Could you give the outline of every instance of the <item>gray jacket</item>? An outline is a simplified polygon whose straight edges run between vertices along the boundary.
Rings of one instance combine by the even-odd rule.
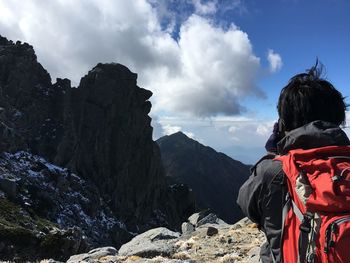
[[[262,247],[260,255],[263,263],[273,262],[272,257],[278,262],[282,262],[281,244],[282,212],[287,188],[284,179],[284,174],[282,170],[282,166],[279,161],[273,160],[274,156],[268,155],[262,158],[252,169],[252,173],[248,180],[244,183],[239,192],[237,202],[244,214],[254,222],[258,224],[260,228],[266,235],[267,241]],[[330,123],[319,121],[315,121],[289,132],[278,144],[277,147],[278,154],[282,155],[293,149],[309,149],[334,145],[349,145],[350,141],[342,129],[337,126]]]

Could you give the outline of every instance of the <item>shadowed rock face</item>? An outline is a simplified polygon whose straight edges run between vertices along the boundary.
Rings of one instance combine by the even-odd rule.
[[[176,186],[168,187],[161,161],[159,147],[152,139],[152,128],[148,114],[152,106],[148,100],[153,93],[137,86],[136,81],[137,75],[129,71],[126,67],[119,64],[99,64],[82,78],[78,88],[71,88],[69,79],[59,79],[52,85],[50,75],[37,61],[33,47],[25,43],[14,43],[0,36],[0,152],[16,152],[24,150],[31,154],[36,154],[57,165],[68,168],[67,173],[73,173],[82,178],[96,189],[93,200],[98,200],[101,196],[107,208],[111,210],[111,216],[125,223],[125,230],[137,233],[156,226],[179,227],[184,218],[193,212],[193,202],[190,191],[185,186]],[[6,191],[0,197],[0,199],[13,201],[14,207],[23,206],[18,200],[17,184],[5,180],[0,184]],[[118,246],[125,237],[117,231],[115,235],[104,240],[113,240],[113,245]],[[52,220],[48,215],[52,211],[56,211],[58,204],[53,202],[46,214],[40,215],[46,220]],[[93,236],[94,244],[99,244],[100,237]],[[78,219],[69,226],[80,224]],[[37,192],[45,192],[43,187]],[[66,189],[58,194],[65,194]],[[37,216],[36,211],[32,216]]]
[[[233,159],[222,153],[218,153],[213,149],[203,145],[192,139],[188,138],[185,134],[179,132],[169,136],[165,136],[157,140],[161,150],[162,159],[166,174],[170,181],[174,183],[181,183],[185,184],[192,189],[198,206],[203,209],[209,208],[217,214],[221,218],[227,222],[232,223],[244,217],[236,203],[238,192],[241,185],[246,181],[249,176],[249,166]]]
[[[139,223],[151,218],[154,211],[160,207],[159,199],[164,195],[167,188],[163,171],[161,164],[158,146],[152,141],[152,129],[150,125],[151,119],[148,115],[152,105],[148,100],[153,94],[149,91],[138,87],[136,83],[137,75],[131,72],[125,67],[119,64],[99,64],[83,78],[78,88],[69,91],[66,107],[65,120],[65,135],[59,147],[58,154],[55,159],[58,164],[69,167],[83,177],[91,179],[99,188],[105,199],[123,220]]]
[[[54,157],[56,148],[62,133],[62,122],[63,118],[62,111],[64,90],[71,85],[68,80],[60,80],[54,85],[52,85],[50,76],[44,68],[38,62],[33,47],[26,43],[22,44],[19,40],[16,44],[0,36],[0,106],[2,110],[0,118],[0,128],[1,146],[2,150],[14,152],[18,150],[23,150],[30,149],[33,153],[42,155],[50,159]]]
[[[40,258],[51,258],[66,260],[71,254],[82,252],[97,246],[106,245],[113,245],[117,247],[129,240],[132,236],[126,229],[124,224],[116,218],[100,197],[95,186],[72,173],[68,169],[59,167],[49,163],[41,157],[33,155],[27,152],[22,151],[14,154],[6,153],[0,154],[0,260],[8,260],[13,261],[15,257],[21,262],[26,260],[35,261]],[[119,239],[114,238],[119,235]]]

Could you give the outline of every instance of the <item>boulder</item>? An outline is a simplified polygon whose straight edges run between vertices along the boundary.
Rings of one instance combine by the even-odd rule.
[[[180,235],[178,232],[174,232],[164,227],[153,229],[139,235],[134,238],[129,242],[121,246],[118,253],[121,256],[137,256],[149,258],[159,256],[169,256],[174,253],[174,244],[176,240]]]
[[[218,234],[218,229],[214,227],[209,226],[207,229],[207,236],[212,236]]]
[[[207,224],[228,225],[226,222],[219,218],[218,218],[216,214],[212,213],[209,212],[209,210],[205,210],[198,213],[196,213],[192,215],[188,218],[188,221],[197,228]]]
[[[187,235],[192,233],[195,229],[195,228],[191,223],[185,222],[184,222],[181,227],[182,233],[182,234]]]
[[[117,250],[113,247],[100,247],[102,248],[97,248],[92,250],[87,253],[80,254],[72,256],[68,259],[67,263],[79,263],[84,261],[89,262],[98,262],[99,259],[103,257],[110,256],[116,256],[117,254]],[[112,260],[112,258],[109,259]],[[114,261],[117,262],[117,261],[118,260]]]
[[[218,222],[218,218],[215,214],[211,213],[209,214],[198,221],[197,224],[198,227],[205,224],[214,224]]]
[[[205,217],[210,214],[209,210],[205,210],[201,211],[197,213],[192,214],[188,219],[188,220],[192,225],[197,226],[198,222]]]

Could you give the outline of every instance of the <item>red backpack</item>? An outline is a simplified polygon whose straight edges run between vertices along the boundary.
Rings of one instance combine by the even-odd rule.
[[[283,169],[286,175],[288,190],[286,197],[286,201],[283,211],[282,248],[283,258],[283,262],[287,263],[322,262],[350,262],[350,146],[329,146],[325,147],[307,150],[291,150],[287,155],[281,156],[275,159],[282,161]]]

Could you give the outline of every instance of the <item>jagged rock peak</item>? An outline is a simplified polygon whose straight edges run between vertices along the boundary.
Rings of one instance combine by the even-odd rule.
[[[154,218],[154,222],[163,220],[169,217],[161,204],[162,200],[169,203],[169,195],[166,183],[158,146],[152,139],[151,119],[148,115],[152,104],[147,100],[152,96],[151,92],[137,86],[137,75],[122,65],[113,63],[111,64],[99,64],[83,77],[78,88],[70,90],[67,95],[64,125],[65,134],[59,146],[55,161],[62,166],[67,166],[85,178],[94,182],[114,211],[124,220],[135,226]],[[167,224],[164,220],[162,224]]]
[[[0,35],[0,46],[4,47],[7,46],[14,47],[18,50],[26,51],[34,56],[36,60],[36,57],[33,46],[32,46],[25,42],[22,43],[21,41],[16,41],[16,43],[15,44],[12,40],[8,40],[7,38]]]
[[[1,150],[14,152],[20,150],[29,150],[34,153],[52,159],[55,154],[55,149],[59,140],[62,126],[62,116],[61,111],[63,107],[63,89],[56,89],[57,85],[52,85],[50,76],[48,73],[37,60],[33,47],[29,44],[18,41],[14,43],[1,36],[0,41],[0,107],[4,109],[0,117],[1,120],[0,135],[2,143]]]
[[[132,72],[125,66],[121,64],[117,63],[98,63],[93,69],[88,72],[91,73],[98,73],[102,71],[106,72],[105,73],[115,77],[115,78],[120,79],[127,79],[136,80],[137,78],[137,74]]]

